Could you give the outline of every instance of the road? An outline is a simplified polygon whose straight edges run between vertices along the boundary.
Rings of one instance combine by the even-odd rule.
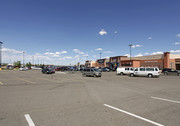
[[[0,126],[74,126],[157,126],[180,126],[180,76],[160,76],[160,78],[133,77],[123,76],[118,76],[113,72],[104,72],[101,78],[87,77],[82,77],[81,72],[69,73],[56,72],[56,74],[52,75],[41,74],[39,70],[20,71],[16,70],[17,71],[0,71]]]

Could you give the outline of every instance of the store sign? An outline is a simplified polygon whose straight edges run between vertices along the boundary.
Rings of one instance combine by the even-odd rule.
[[[101,63],[104,63],[104,59],[101,59],[97,62]]]
[[[144,61],[147,62],[159,62],[157,61]]]

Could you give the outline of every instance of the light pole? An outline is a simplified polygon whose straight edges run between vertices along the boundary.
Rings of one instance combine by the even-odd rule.
[[[131,65],[131,47],[134,45],[131,44],[129,45],[130,49],[130,67]]]
[[[32,61],[34,67],[34,56],[32,56]]]
[[[101,55],[102,53],[100,51],[99,55],[100,53],[100,58],[99,63],[100,61],[100,68],[101,66]]]
[[[24,54],[25,52],[23,50],[23,67],[25,67],[25,65],[24,62],[25,64],[24,59]]]
[[[0,68],[1,70],[2,60],[2,46],[3,42],[0,41]]]

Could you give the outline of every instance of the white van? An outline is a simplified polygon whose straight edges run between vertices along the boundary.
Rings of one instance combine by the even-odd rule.
[[[117,75],[128,75],[132,72],[134,68],[130,67],[119,67],[121,68],[117,68]]]
[[[159,68],[155,67],[142,67],[138,68],[134,68],[134,70],[130,73],[130,77],[137,76],[146,76],[150,78],[155,77],[159,77],[160,73],[159,75],[160,71],[159,73]]]

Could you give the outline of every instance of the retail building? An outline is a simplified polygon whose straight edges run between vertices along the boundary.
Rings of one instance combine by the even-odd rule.
[[[108,59],[98,59],[96,62],[96,67],[102,67],[100,68],[107,67],[108,67],[112,69],[119,67],[124,67],[128,66],[135,67],[157,67],[161,69],[166,68],[171,68],[175,69],[180,70],[180,54],[170,54],[170,52],[164,52],[166,53],[155,55],[143,56],[137,57],[133,57],[130,59],[129,57],[125,56],[119,56],[111,57]]]

